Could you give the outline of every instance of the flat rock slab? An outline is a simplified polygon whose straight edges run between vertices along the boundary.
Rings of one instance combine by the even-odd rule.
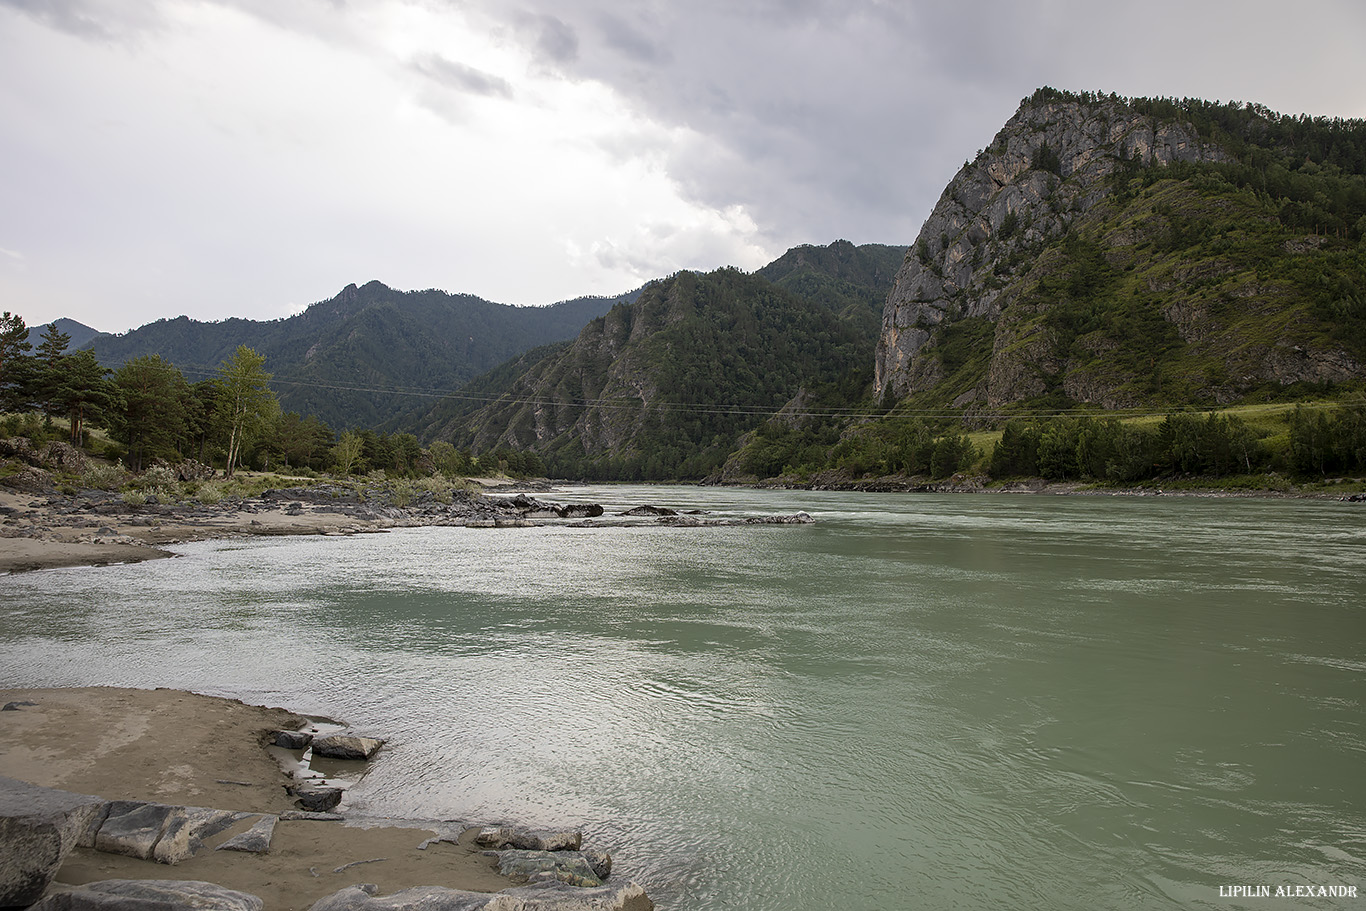
[[[263,816],[248,830],[225,841],[217,846],[216,850],[225,850],[259,854],[269,853],[270,846],[274,831],[279,818],[274,816]]]
[[[174,865],[191,857],[202,847],[203,839],[218,833],[250,815],[198,807],[179,807],[139,801],[114,801],[109,804],[109,812],[93,837],[93,846],[96,850]]]
[[[91,883],[49,896],[31,907],[28,911],[263,911],[264,902],[257,896],[201,881],[151,880],[106,880]]]
[[[352,760],[370,760],[383,745],[384,740],[347,734],[338,734],[313,739],[312,749],[315,756]]]
[[[642,888],[634,883],[593,888],[580,888],[560,883],[545,883],[510,889],[495,893],[481,893],[430,886],[412,888],[383,896],[372,895],[373,888],[349,887],[316,902],[309,911],[653,911],[654,905]]]
[[[0,908],[27,905],[38,900],[51,882],[71,850],[87,836],[88,831],[103,817],[108,803],[101,798],[33,785],[16,779],[0,777]]]
[[[543,881],[556,881],[579,887],[597,887],[602,885],[602,881],[593,867],[582,853],[575,851],[552,851],[506,850],[498,853],[499,872],[514,879],[536,882]]]
[[[497,850],[507,848],[541,851],[576,851],[582,846],[582,833],[578,830],[556,830],[534,829],[510,826],[484,827],[475,837],[475,842],[478,846]]]

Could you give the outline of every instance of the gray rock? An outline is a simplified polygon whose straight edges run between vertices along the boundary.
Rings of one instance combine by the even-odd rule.
[[[312,740],[312,746],[314,755],[340,759],[369,760],[384,744],[384,740],[345,734],[338,734]]]
[[[0,711],[16,711],[23,707],[29,707],[36,706],[37,703],[30,701],[15,701],[6,703]]]
[[[286,749],[306,749],[313,743],[313,735],[307,732],[295,731],[278,731],[274,733],[273,744]]]
[[[151,880],[107,880],[87,884],[72,890],[53,894],[32,906],[31,911],[262,911],[264,903],[259,897],[203,881]]]
[[[334,808],[340,803],[343,793],[342,789],[334,787],[324,786],[303,785],[287,787],[287,792],[296,799],[296,805],[306,811],[317,813],[324,813]]]
[[[511,848],[539,851],[577,851],[582,845],[582,832],[577,830],[540,830],[509,826],[484,827],[475,837],[474,841],[479,846],[496,850]]]
[[[653,911],[654,905],[643,888],[634,883],[586,888],[580,888],[558,882],[546,882],[505,890],[496,894],[486,907],[486,911]]]
[[[380,898],[360,886],[352,886],[319,900],[312,905],[309,911],[475,911],[486,908],[493,895],[434,886],[413,887]]]
[[[678,511],[665,507],[660,507],[647,504],[635,507],[621,513],[621,515],[634,517],[641,516],[673,516],[678,515]]]
[[[87,830],[103,816],[108,804],[101,798],[37,786],[11,778],[0,777],[0,908],[27,905],[41,897],[69,853],[79,842]]]
[[[340,821],[346,818],[340,814],[324,812],[316,812],[297,810],[281,813],[279,819],[287,821],[320,821],[325,822]]]
[[[124,855],[171,865],[179,863],[194,855],[203,845],[203,839],[222,831],[248,815],[207,808],[171,806],[141,801],[115,801],[110,804],[108,814],[93,837],[93,847],[100,851]]]
[[[562,518],[594,518],[602,516],[605,512],[600,504],[568,504],[558,509],[558,515]]]
[[[612,867],[612,857],[608,851],[597,849],[585,849],[581,853],[600,880],[606,880],[610,875]]]
[[[529,881],[557,881],[580,887],[596,887],[602,885],[602,881],[584,855],[576,851],[505,850],[498,853],[500,874],[515,878],[523,878]]]
[[[270,846],[274,830],[279,818],[275,816],[263,816],[250,829],[229,839],[217,846],[216,850],[226,850],[260,854],[269,853]]]
[[[556,882],[519,887],[492,894],[463,891],[434,886],[415,887],[384,896],[375,896],[358,887],[349,887],[316,902],[309,911],[653,911],[654,905],[642,888],[635,883],[591,888],[579,888]]]

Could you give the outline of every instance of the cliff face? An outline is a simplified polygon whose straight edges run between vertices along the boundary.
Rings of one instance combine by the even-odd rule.
[[[1230,159],[1219,147],[1202,141],[1192,124],[1165,122],[1135,112],[1120,99],[1091,104],[1069,101],[1025,102],[984,151],[959,171],[945,190],[906,257],[886,302],[876,357],[875,393],[902,397],[931,388],[944,377],[942,362],[921,355],[936,339],[936,329],[947,322],[971,317],[999,321],[1011,280],[1025,273],[1027,252],[1063,234],[1108,195],[1108,179],[1119,168]],[[1014,350],[1015,362],[1047,361],[1048,339],[1019,340],[1006,333],[997,339],[997,353]],[[1018,366],[1004,363],[995,369],[997,397],[1020,398],[1024,390],[1012,391]]]
[[[1075,95],[1044,88],[1026,101],[990,144],[950,182],[905,259],[885,304],[875,361],[875,389],[882,401],[909,399],[928,408],[949,405],[988,417],[1019,403],[1024,410],[1069,408],[1079,403],[1111,408],[1217,405],[1258,397],[1317,393],[1308,388],[1360,383],[1366,373],[1366,122],[1282,116],[1253,105]]]

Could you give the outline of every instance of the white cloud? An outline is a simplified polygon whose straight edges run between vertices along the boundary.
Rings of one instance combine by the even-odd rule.
[[[6,163],[0,237],[26,257],[0,270],[0,299],[35,321],[68,315],[104,329],[121,329],[164,315],[277,317],[354,282],[376,278],[402,288],[442,287],[512,303],[542,303],[586,293],[613,293],[679,268],[754,267],[794,244],[832,241],[909,243],[945,183],[1036,86],[1255,100],[1288,112],[1366,116],[1366,57],[1358,53],[1366,11],[1352,0],[1325,0],[1312,16],[1289,16],[1266,0],[1199,5],[1153,0],[1144,20],[1181,22],[1144,42],[1125,40],[1131,10],[1063,0],[1019,4],[804,0],[626,5],[602,0],[85,0],[0,0],[0,144]]]

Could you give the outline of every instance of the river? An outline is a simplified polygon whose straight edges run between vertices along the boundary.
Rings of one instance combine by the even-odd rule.
[[[390,743],[347,800],[354,813],[583,826],[589,841],[615,851],[617,875],[639,880],[665,911],[954,908],[1071,909],[1305,907],[1305,901],[1230,898],[1230,886],[1366,887],[1366,506],[1324,501],[1089,496],[872,494],[672,487],[569,487],[545,498],[618,507],[650,503],[744,515],[809,511],[816,525],[677,528],[402,529],[381,535],[252,539],[179,545],[180,558],[135,565],[45,571],[0,579],[0,686],[173,686],[337,717]],[[1314,902],[1315,907],[1357,907],[1360,898]]]

